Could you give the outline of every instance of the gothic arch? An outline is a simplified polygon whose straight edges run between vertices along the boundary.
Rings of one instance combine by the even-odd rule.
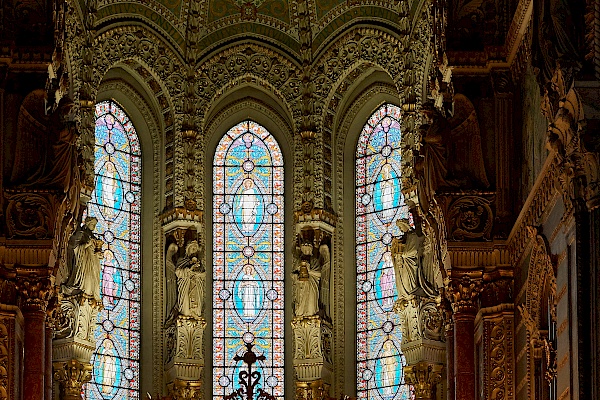
[[[337,215],[337,222],[334,242],[332,270],[334,282],[334,295],[337,299],[343,296],[344,301],[337,301],[334,313],[334,371],[335,393],[356,393],[356,370],[354,362],[356,358],[356,347],[352,346],[353,340],[345,340],[349,332],[356,332],[356,314],[344,314],[345,304],[354,304],[356,296],[356,277],[354,249],[354,229],[344,229],[344,226],[353,226],[354,212],[350,213],[343,211],[354,210],[354,158],[356,142],[366,121],[372,112],[383,103],[388,102],[400,105],[397,92],[393,86],[383,83],[374,83],[357,96],[350,104],[346,111],[345,116],[335,128],[334,137],[335,152],[334,179],[335,195],[334,202],[334,209]],[[351,195],[346,194],[349,190]],[[340,366],[345,366],[340,370]]]
[[[285,191],[284,204],[286,218],[284,222],[284,256],[286,260],[293,260],[292,249],[294,240],[293,223],[293,199],[299,195],[300,185],[294,185],[292,180],[296,179],[294,172],[294,163],[302,161],[294,151],[293,127],[288,119],[270,106],[253,97],[247,97],[226,105],[208,121],[204,129],[206,144],[201,163],[206,166],[203,172],[206,190],[204,208],[209,211],[205,213],[205,227],[212,227],[213,220],[212,211],[212,167],[216,146],[227,131],[238,123],[250,119],[265,127],[277,141],[283,154],[284,162],[284,181]],[[285,376],[286,397],[293,397],[294,391],[294,377],[292,373],[293,347],[293,335],[287,334],[284,342],[286,377]],[[213,233],[211,228],[205,229],[206,234],[205,240],[206,244],[207,285],[212,288],[212,250]],[[291,301],[292,296],[286,295],[285,318],[286,333],[288,333],[292,314]],[[208,353],[205,357],[204,379],[208,382],[212,382],[212,364]],[[207,326],[206,335],[210,342],[211,335],[207,332],[212,332],[212,309],[207,308],[206,313]],[[291,286],[289,275],[285,270],[285,287]],[[291,261],[285,261],[286,265]]]
[[[152,390],[157,391],[162,388],[163,372],[162,367],[162,325],[155,323],[162,320],[162,308],[154,305],[152,300],[155,294],[162,299],[162,262],[160,222],[157,216],[162,209],[163,199],[161,187],[163,158],[161,151],[164,141],[161,134],[160,124],[155,111],[137,90],[123,80],[110,80],[101,83],[98,92],[98,101],[113,99],[123,106],[130,117],[138,133],[142,148],[142,179],[144,183],[142,187],[142,195],[146,200],[145,205],[142,209],[142,220],[148,224],[151,220],[151,229],[143,229],[142,240],[142,264],[146,266],[141,269],[147,271],[142,277],[142,292],[147,294],[142,298],[142,320],[141,353],[147,355],[152,354],[152,358],[142,356],[140,368],[145,373],[140,375],[140,387],[141,393]],[[152,379],[144,378],[150,376],[150,370]]]

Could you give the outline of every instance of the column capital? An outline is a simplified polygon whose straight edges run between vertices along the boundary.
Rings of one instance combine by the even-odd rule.
[[[62,399],[69,400],[81,399],[81,394],[82,386],[91,380],[92,374],[92,365],[89,363],[83,363],[74,359],[66,361],[53,363],[54,378],[59,384]]]
[[[45,269],[33,270],[25,269],[17,271],[16,288],[22,300],[22,305],[23,311],[40,311],[46,313],[50,299],[56,294],[56,288],[53,281],[53,277],[49,276],[49,270]]]
[[[404,366],[403,370],[406,383],[413,386],[415,390],[415,399],[421,399],[426,400],[435,399],[436,385],[442,381],[443,365],[426,362],[420,362],[416,364]]]
[[[201,381],[189,381],[185,380],[175,379],[173,382],[167,385],[169,395],[170,395],[173,400],[199,400],[203,398],[203,389]]]
[[[447,298],[451,303],[455,318],[459,317],[459,314],[470,314],[474,316],[477,312],[478,300],[479,295],[482,291],[483,287],[481,272],[472,275],[470,274],[464,274],[458,277],[453,277],[447,278],[446,285],[446,294]]]

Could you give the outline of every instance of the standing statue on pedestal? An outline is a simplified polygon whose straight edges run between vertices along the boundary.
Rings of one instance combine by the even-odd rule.
[[[179,313],[184,316],[188,316],[196,318],[201,318],[204,304],[206,272],[198,258],[200,249],[197,241],[190,241],[186,247],[185,255],[177,263],[175,273],[177,277],[178,297],[178,303]]]
[[[177,303],[177,285],[176,266],[173,259],[179,249],[176,243],[171,243],[167,248],[165,260],[165,321],[167,321],[175,314]]]
[[[321,275],[321,271],[317,269],[319,263],[310,261],[302,260],[297,267],[292,273],[292,278],[294,282],[294,311],[296,316],[312,316],[317,314],[319,309],[318,305],[319,299],[319,283]],[[312,244],[305,243],[300,246],[300,249],[305,258],[311,257],[313,248]]]
[[[102,257],[102,241],[96,238],[92,231],[96,228],[98,220],[94,217],[87,217],[84,224],[71,236],[70,243],[73,252],[69,251],[69,275],[67,280],[63,287],[65,294],[72,294],[83,293],[94,298],[95,300],[100,301],[100,278],[101,266],[100,261]]]
[[[424,235],[418,235],[416,231],[410,227],[408,220],[402,219],[397,221],[397,225],[404,234],[404,240],[395,239],[392,243],[392,250],[394,261],[398,299],[407,299],[412,295],[419,291],[419,281],[418,277],[423,247]]]
[[[331,283],[331,271],[330,250],[328,244],[321,244],[319,248],[321,270],[320,293],[320,300],[323,310],[325,316],[331,316],[331,291],[330,287]]]

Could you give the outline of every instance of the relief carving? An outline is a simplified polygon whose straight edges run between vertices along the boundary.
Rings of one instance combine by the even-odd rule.
[[[491,206],[491,201],[485,198],[477,196],[461,196],[450,205],[447,214],[447,218],[449,226],[449,235],[452,240],[462,241],[465,240],[481,239],[490,240],[494,217]]]

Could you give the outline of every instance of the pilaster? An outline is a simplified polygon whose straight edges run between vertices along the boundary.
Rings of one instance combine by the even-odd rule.
[[[203,228],[203,213],[195,208],[195,203],[191,195],[186,200],[188,208],[177,208],[163,215],[164,249],[165,255],[163,272],[161,273],[162,285],[159,307],[161,312],[154,316],[160,316],[156,322],[164,327],[163,354],[164,375],[167,386],[168,395],[177,400],[199,399],[203,397],[204,385],[203,379],[205,343],[204,334],[207,323],[205,318],[206,300],[210,298],[206,276]]]
[[[330,223],[319,219],[319,214],[301,215],[302,220],[296,223],[296,251],[297,261],[292,273],[294,284],[294,298],[293,302],[294,314],[291,323],[294,339],[294,367],[296,374],[296,399],[316,399],[329,398],[329,389],[333,381],[332,350],[332,331],[331,314],[332,290],[330,250],[333,227]]]

